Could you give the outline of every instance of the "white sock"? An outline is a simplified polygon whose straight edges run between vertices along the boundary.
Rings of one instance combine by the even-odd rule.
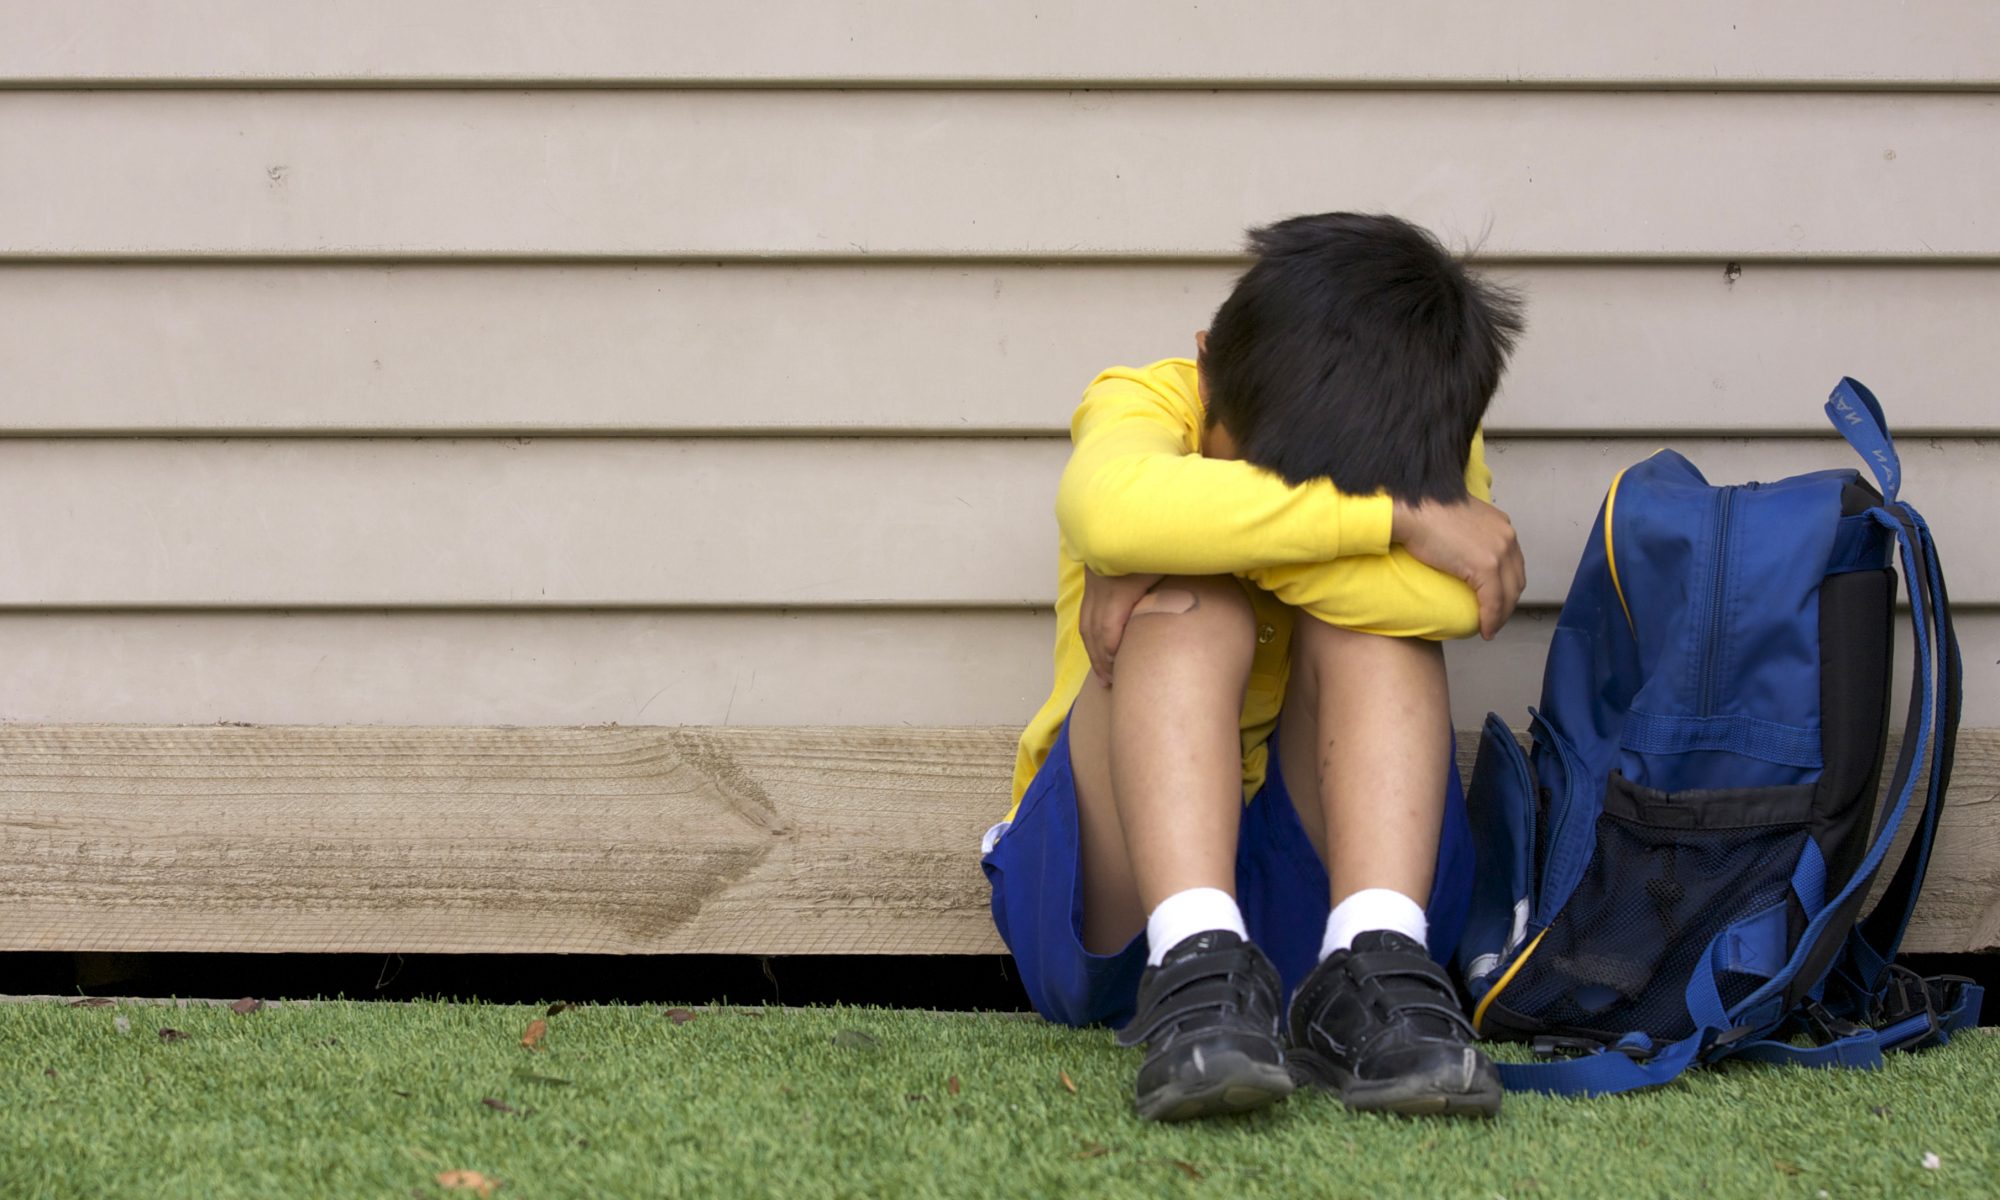
[[[1404,934],[1421,944],[1426,942],[1428,926],[1425,911],[1420,904],[1405,894],[1387,888],[1368,888],[1356,892],[1343,899],[1329,914],[1320,952],[1321,961],[1337,950],[1350,949],[1355,935],[1368,930],[1393,930]]]
[[[1169,949],[1195,934],[1213,930],[1228,930],[1247,940],[1247,930],[1235,899],[1225,891],[1207,886],[1180,891],[1164,899],[1150,914],[1146,929],[1149,948],[1148,965],[1159,965]]]

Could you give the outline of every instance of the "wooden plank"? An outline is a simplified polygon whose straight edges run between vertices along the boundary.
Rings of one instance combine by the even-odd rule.
[[[1049,694],[1053,619],[1045,609],[996,610],[313,612],[0,612],[0,719],[22,723],[494,724],[661,723],[715,725],[1021,725]],[[1537,697],[1555,610],[1521,610],[1493,643],[1467,639],[1446,645],[1454,720],[1475,729],[1489,710],[1519,722]],[[1959,608],[1957,621],[1965,665],[1964,720],[1968,727],[2000,727],[2000,610]],[[1897,634],[1898,670],[1908,669],[1907,627]],[[1899,715],[1905,688],[1891,689]]]
[[[2,726],[0,732],[0,950],[486,953],[996,953],[977,849],[979,833],[1005,810],[1012,729],[391,728],[339,727],[198,728]],[[2000,949],[2000,736],[1989,730],[1960,738],[1954,792],[1907,949],[1924,953]]]
[[[1230,287],[1238,265],[960,263],[940,265],[168,266],[15,265],[0,275],[0,434],[737,433],[940,432],[954,434],[1062,434],[1082,387],[1102,366],[1182,354]],[[1529,296],[1530,327],[1488,422],[1495,433],[1823,432],[1817,401],[1844,372],[1880,391],[1899,432],[2000,433],[2000,411],[1980,384],[1991,371],[1985,331],[2000,325],[2000,268],[1751,264],[1732,273],[1715,264],[1496,267]]]
[[[1048,606],[1054,600],[1057,536],[1052,501],[1069,446],[1059,439],[563,439],[541,440],[0,440],[0,549],[0,607],[639,606]],[[1529,603],[1559,603],[1611,477],[1661,444],[1652,439],[1494,441],[1495,499],[1514,516],[1529,563]],[[1905,494],[1930,516],[1959,604],[2000,603],[2000,557],[1989,553],[1983,515],[2000,509],[2000,443],[1969,438],[1904,443]],[[1832,435],[1822,439],[1673,439],[1716,482],[1775,477],[1860,461]]]
[[[1223,5],[1116,0],[938,5],[921,0],[773,0],[727,5],[697,0],[596,0],[585,10],[553,8],[526,0],[429,0],[417,15],[392,0],[350,0],[332,7],[218,0],[158,8],[109,0],[72,0],[0,9],[0,81],[49,85],[120,83],[431,83],[782,84],[802,79],[862,86],[934,81],[979,85],[1058,84],[1388,86],[1426,84],[1512,86],[1991,86],[2000,81],[2000,20],[1977,0],[1890,6],[1861,0],[1700,1],[1620,9],[1615,18],[1584,0],[1525,0],[1500,6],[1420,0],[1385,6],[1360,0],[1271,0]]]
[[[2000,224],[1980,221],[1965,200],[2000,189],[2000,98],[1971,94],[948,92],[632,91],[83,91],[14,93],[0,111],[11,186],[0,191],[0,254],[9,257],[536,257],[1235,256],[1245,225],[1331,206],[1403,213],[1457,242],[1481,237],[1494,256],[1711,258],[1833,256],[1939,259],[2000,257]],[[1229,186],[1189,186],[1191,173]]]

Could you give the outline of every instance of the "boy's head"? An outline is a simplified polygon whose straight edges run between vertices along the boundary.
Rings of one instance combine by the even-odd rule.
[[[1248,233],[1257,259],[1216,313],[1199,352],[1209,426],[1221,425],[1244,460],[1264,466],[1294,484],[1326,477],[1345,493],[1366,494],[1382,489],[1406,502],[1462,500],[1471,440],[1497,387],[1508,352],[1523,327],[1519,297],[1472,274],[1426,231],[1393,216],[1331,213],[1290,218]]]

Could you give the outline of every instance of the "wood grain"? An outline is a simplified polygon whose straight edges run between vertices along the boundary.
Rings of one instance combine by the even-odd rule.
[[[977,851],[980,832],[1005,812],[1015,731],[1009,728],[395,727],[0,726],[0,950],[515,953],[997,953]],[[2000,732],[1962,735],[1953,791],[1909,951],[2000,950]],[[1464,731],[1459,742],[1468,759],[1477,738]]]

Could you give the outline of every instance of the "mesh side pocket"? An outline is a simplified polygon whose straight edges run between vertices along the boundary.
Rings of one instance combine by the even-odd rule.
[[[1641,1029],[1657,1040],[1682,1038],[1694,1030],[1684,1002],[1687,983],[1699,958],[1720,931],[1740,919],[1787,900],[1811,816],[1812,786],[1664,793],[1638,787],[1614,773],[1597,823],[1595,852],[1575,891],[1505,994],[1506,1008],[1552,1028],[1613,1036]],[[1716,977],[1725,1007],[1747,996],[1762,980],[1726,971]]]

